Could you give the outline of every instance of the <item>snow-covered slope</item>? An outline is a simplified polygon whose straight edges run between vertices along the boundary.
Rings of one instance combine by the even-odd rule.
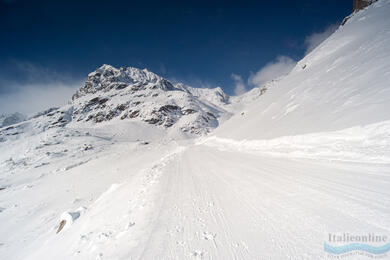
[[[84,87],[79,90],[67,106],[47,110],[28,120],[0,129],[0,259],[267,259],[334,259],[343,256],[324,253],[324,242],[330,233],[390,235],[390,99],[388,83],[390,75],[390,0],[381,0],[355,14],[338,31],[300,62],[290,75],[267,84],[264,89],[255,89],[241,97],[227,97],[220,88],[199,90],[180,84],[175,85],[151,72],[130,68],[118,69],[105,65],[90,74]],[[195,140],[182,138],[176,133],[206,133],[236,111],[235,115],[220,126],[210,135]],[[201,118],[211,112],[216,117],[210,121]],[[358,252],[351,259],[368,259]]]
[[[336,32],[298,63],[291,73],[278,82],[250,108],[244,116],[238,114],[217,131],[218,136],[237,139],[267,139],[290,135],[295,135],[316,132],[334,131],[359,125],[365,125],[390,120],[390,61],[390,21],[389,17],[390,7],[388,1],[378,1],[365,9],[354,14],[344,26],[340,26]]]
[[[0,128],[4,127],[21,122],[22,121],[26,120],[27,117],[24,115],[20,113],[14,113],[12,114],[8,114],[0,115]]]

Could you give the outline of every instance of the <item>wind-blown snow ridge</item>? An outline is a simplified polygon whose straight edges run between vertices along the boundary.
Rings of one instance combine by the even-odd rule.
[[[211,146],[223,149],[230,149],[237,150],[241,152],[253,152],[291,158],[304,158],[320,160],[343,161],[366,163],[390,163],[390,121],[383,122],[364,126],[358,126],[338,131],[313,133],[304,135],[288,136],[273,139],[263,140],[241,140],[241,141],[213,136],[200,139],[197,143]]]

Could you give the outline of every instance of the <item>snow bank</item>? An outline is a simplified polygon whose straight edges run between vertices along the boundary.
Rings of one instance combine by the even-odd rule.
[[[358,126],[338,131],[313,133],[304,135],[288,136],[266,140],[243,140],[239,141],[231,139],[217,137],[215,136],[202,139],[197,143],[216,147],[223,149],[233,149],[245,152],[256,152],[269,154],[279,156],[285,156],[295,158],[304,158],[360,162],[371,163],[390,163],[390,121],[378,123],[364,126]]]

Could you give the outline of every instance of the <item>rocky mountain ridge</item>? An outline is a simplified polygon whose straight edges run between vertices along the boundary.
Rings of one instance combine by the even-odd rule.
[[[72,128],[92,128],[117,122],[132,122],[152,126],[168,132],[174,132],[173,136],[183,136],[193,137],[206,134],[230,117],[240,105],[238,103],[252,102],[265,91],[251,91],[239,98],[229,96],[219,87],[211,89],[203,88],[196,88],[180,83],[175,84],[164,78],[146,69],[139,69],[131,67],[122,67],[118,69],[109,65],[103,65],[88,75],[84,84],[73,96],[68,105],[58,108],[51,108],[36,114],[27,120],[19,120],[0,129],[0,141],[18,139],[20,135],[43,132],[48,129],[68,126]]]
[[[169,81],[149,71],[130,67],[117,69],[109,65],[104,65],[89,74],[84,86],[73,95],[72,100],[73,109],[72,117],[75,122],[90,122],[99,123],[114,120],[134,120],[168,128],[175,126],[181,131],[193,134],[200,134],[205,133],[219,125],[218,117],[225,112],[222,106],[228,104],[230,98],[219,88],[198,90],[180,84],[174,85]]]

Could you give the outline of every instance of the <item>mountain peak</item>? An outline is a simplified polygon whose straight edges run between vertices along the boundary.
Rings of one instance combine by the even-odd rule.
[[[88,75],[84,85],[72,97],[73,112],[72,117],[74,122],[88,122],[99,123],[104,121],[121,120],[141,121],[166,128],[172,127],[181,131],[198,134],[207,132],[218,125],[218,116],[226,112],[222,106],[227,104],[229,98],[221,88],[209,89],[199,89],[179,84],[174,85],[168,80],[146,69],[140,69],[132,67],[120,67],[119,69],[107,64],[104,64]]]
[[[120,67],[119,69],[107,64],[103,64],[88,75],[84,85],[73,95],[72,100],[67,106],[60,108],[54,108],[39,114],[33,118],[34,122],[41,122],[36,126],[43,126],[44,129],[48,128],[63,127],[69,124],[75,127],[86,127],[105,122],[113,123],[123,121],[128,121],[145,126],[152,125],[160,129],[164,129],[174,136],[182,136],[182,132],[192,135],[205,134],[219,125],[220,120],[224,120],[230,116],[229,107],[229,98],[220,87],[211,89],[190,87],[180,83],[174,85],[168,80],[146,69],[140,69],[132,67]]]
[[[118,69],[110,65],[105,64],[89,74],[83,87],[82,87],[73,95],[72,100],[74,100],[82,96],[99,92],[107,92],[113,89],[124,89],[130,86],[134,86],[138,89],[152,88],[153,89],[159,88],[163,90],[172,90],[176,88],[167,80],[145,69],[142,70],[134,67],[121,67]]]

